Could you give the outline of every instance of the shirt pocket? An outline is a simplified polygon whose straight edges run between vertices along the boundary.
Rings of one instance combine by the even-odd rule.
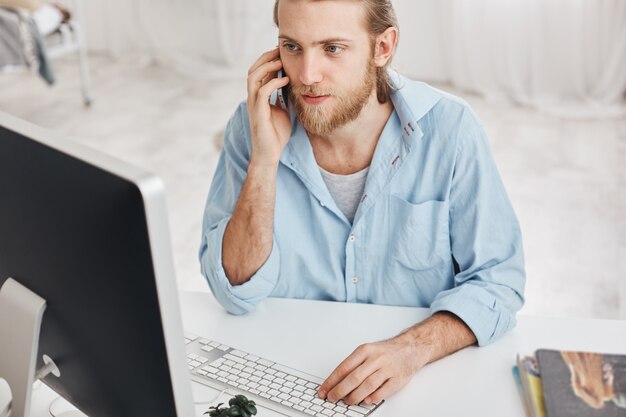
[[[447,201],[430,200],[418,203],[410,202],[390,194],[390,260],[412,270],[427,270],[445,265],[451,262],[448,221],[449,215],[449,206]]]

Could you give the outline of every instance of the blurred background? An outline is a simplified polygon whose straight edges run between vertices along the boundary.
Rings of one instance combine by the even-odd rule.
[[[527,268],[527,302],[521,313],[557,316],[626,319],[626,45],[626,0],[394,0],[400,24],[400,44],[392,66],[402,73],[462,97],[472,105],[485,127],[499,168],[522,226]],[[0,8],[0,110],[30,121],[106,153],[156,173],[165,180],[177,278],[181,289],[208,291],[197,260],[204,203],[220,152],[222,130],[238,103],[245,99],[247,69],[261,53],[277,45],[277,31],[272,22],[273,0],[83,0],[53,4],[40,0],[0,0],[0,6],[20,6],[19,13],[11,8]]]

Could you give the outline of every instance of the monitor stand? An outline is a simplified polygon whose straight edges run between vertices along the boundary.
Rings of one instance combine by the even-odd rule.
[[[30,413],[32,384],[37,377],[42,377],[51,372],[58,376],[58,369],[51,360],[46,360],[46,364],[36,375],[35,370],[41,324],[43,313],[46,307],[46,301],[13,279],[9,277],[0,289],[0,376],[6,380],[12,394],[10,417],[29,417]]]

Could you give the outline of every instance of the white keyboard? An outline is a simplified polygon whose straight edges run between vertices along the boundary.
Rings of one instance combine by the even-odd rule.
[[[185,338],[188,365],[193,380],[220,390],[225,389],[234,394],[244,394],[259,405],[290,416],[349,417],[361,417],[368,416],[381,404],[361,405],[347,405],[342,401],[332,403],[318,398],[317,393],[323,379],[305,373],[230,347],[221,343],[186,333]]]

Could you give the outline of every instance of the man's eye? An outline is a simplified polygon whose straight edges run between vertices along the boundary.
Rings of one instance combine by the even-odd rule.
[[[287,43],[283,45],[288,51],[292,51],[292,52],[297,50],[297,46],[294,44]]]
[[[343,49],[341,46],[335,45],[330,45],[326,48],[328,52],[335,54],[340,52],[344,50]]]

